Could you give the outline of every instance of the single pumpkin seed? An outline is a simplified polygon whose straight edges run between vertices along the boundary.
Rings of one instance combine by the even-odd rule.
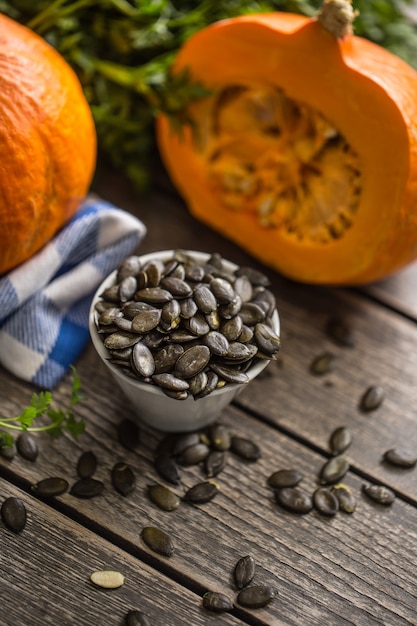
[[[158,454],[155,459],[154,466],[158,474],[163,478],[172,484],[176,485],[180,484],[181,480],[181,476],[180,471],[176,462],[172,457],[166,454]]]
[[[152,376],[152,380],[161,387],[174,391],[182,391],[187,390],[189,386],[188,382],[170,373],[162,373],[160,374],[155,374]]]
[[[2,502],[0,513],[3,522],[8,529],[17,534],[23,530],[26,524],[27,518],[26,508],[22,500],[16,497],[8,497]]]
[[[249,266],[240,266],[236,271],[236,276],[245,276],[248,278],[252,285],[256,286],[267,287],[270,285],[270,281],[268,277],[261,271]]]
[[[377,409],[382,403],[384,399],[385,395],[384,391],[382,387],[378,385],[373,385],[368,387],[362,396],[360,402],[360,409],[365,412],[369,412]]]
[[[142,529],[141,535],[143,540],[148,547],[153,551],[168,557],[172,556],[174,552],[174,544],[171,538],[167,533],[156,527],[151,526],[147,526]]]
[[[118,350],[129,347],[134,345],[138,342],[140,338],[137,334],[124,331],[120,330],[113,333],[105,338],[104,343],[105,347],[110,350]]]
[[[206,314],[210,314],[217,309],[217,300],[215,296],[211,290],[208,285],[201,284],[196,286],[193,296],[196,304],[200,311]]]
[[[119,288],[118,292],[119,300],[120,302],[124,303],[132,299],[137,289],[137,282],[136,277],[132,275],[129,275],[123,278],[119,284]]]
[[[247,461],[254,462],[258,460],[261,456],[261,452],[259,446],[253,441],[243,437],[235,435],[231,437],[231,443],[230,448],[232,452],[233,452],[241,458]]]
[[[133,492],[136,482],[134,473],[130,466],[123,462],[117,462],[113,467],[111,473],[111,477],[112,483],[114,487],[121,495],[126,496]]]
[[[267,483],[271,488],[276,489],[280,489],[286,487],[294,487],[298,485],[301,481],[303,477],[302,473],[295,469],[282,469],[272,473],[267,479]]]
[[[322,467],[319,475],[321,483],[326,484],[333,484],[339,482],[345,475],[349,469],[349,463],[345,457],[339,455],[332,458],[325,463]]]
[[[90,575],[90,579],[93,584],[102,588],[111,589],[115,589],[120,587],[125,583],[125,578],[123,574],[117,571],[111,570],[99,570],[94,572]]]
[[[205,335],[202,340],[207,347],[208,347],[212,354],[219,356],[223,356],[226,355],[229,349],[229,342],[227,338],[221,333],[217,331],[213,330]]]
[[[24,458],[29,461],[34,462],[38,455],[39,451],[37,443],[33,435],[27,431],[22,431],[18,436],[16,440],[16,447],[19,454]]]
[[[147,283],[149,287],[157,287],[161,280],[164,269],[164,263],[158,259],[154,259],[147,262],[143,268],[146,274],[147,278]]]
[[[31,488],[32,492],[39,496],[44,497],[52,497],[60,495],[66,492],[69,486],[68,481],[63,478],[59,477],[49,477],[36,482]]]
[[[212,371],[218,376],[226,381],[231,383],[242,384],[247,384],[249,381],[249,377],[242,371],[237,370],[230,367],[223,366],[213,363],[212,362],[211,367]]]
[[[70,490],[70,494],[78,498],[85,499],[89,499],[101,495],[104,488],[104,484],[100,481],[90,477],[88,478],[83,478],[79,480],[73,484]]]
[[[237,588],[241,589],[247,586],[253,579],[255,575],[256,565],[254,558],[250,554],[240,558],[236,564],[234,570],[234,580]]]
[[[95,473],[97,466],[97,458],[93,451],[84,451],[80,456],[77,463],[77,472],[80,478],[87,478],[91,477]]]
[[[151,501],[155,504],[161,509],[167,511],[171,511],[176,510],[179,506],[181,501],[179,496],[166,487],[162,485],[158,484],[148,485],[148,495]]]
[[[334,455],[338,455],[342,453],[351,445],[352,441],[352,435],[350,430],[347,427],[343,426],[334,430],[331,435],[329,440],[331,450]]]
[[[231,284],[226,280],[222,278],[213,278],[209,284],[211,292],[213,293],[219,303],[223,304],[227,304],[233,302],[236,298],[236,293]]]
[[[141,611],[135,610],[131,610],[127,613],[125,621],[126,626],[152,626],[150,619],[146,614]]]
[[[339,509],[346,513],[352,513],[356,510],[357,504],[356,498],[351,491],[350,488],[343,484],[332,485],[331,489],[337,498],[339,503]]]
[[[329,516],[334,516],[338,512],[339,508],[339,502],[336,496],[329,488],[319,487],[314,491],[313,496],[313,502],[314,506],[318,512],[324,515]]]
[[[181,433],[173,436],[172,440],[167,450],[174,456],[180,455],[188,448],[195,445],[200,443],[200,436],[198,432],[191,432],[187,433]]]
[[[313,360],[310,366],[310,372],[313,374],[318,376],[326,374],[330,371],[333,363],[334,357],[332,353],[328,352],[324,352],[313,359]]]
[[[213,448],[224,451],[230,449],[231,445],[231,435],[227,427],[223,424],[219,423],[214,423],[210,428],[209,432],[209,436],[210,442]]]
[[[392,465],[403,468],[410,468],[414,467],[417,463],[417,458],[416,454],[407,449],[403,448],[400,449],[394,448],[386,451],[383,455],[383,460]]]
[[[288,511],[299,514],[307,514],[313,509],[313,501],[309,494],[308,494],[297,487],[284,487],[286,488],[279,489],[275,491],[275,498],[278,504]]]
[[[376,502],[382,505],[389,506],[394,502],[395,498],[395,494],[392,490],[387,487],[383,485],[369,484],[364,484],[362,487],[362,491],[371,499]]]
[[[210,448],[206,444],[199,442],[184,449],[182,453],[177,457],[177,462],[181,465],[189,466],[192,465],[196,465],[201,462],[205,460],[209,454]]]
[[[155,370],[155,364],[153,356],[151,350],[147,346],[142,343],[137,343],[133,348],[131,358],[132,369],[141,377],[145,378],[150,377],[154,374]]]
[[[254,586],[250,586],[243,589],[238,593],[237,598],[238,603],[243,606],[254,609],[264,607],[272,601],[276,595],[276,590],[270,586],[262,585],[258,585]]]
[[[180,355],[175,364],[174,371],[177,376],[186,378],[190,378],[194,376],[204,369],[210,360],[211,354],[209,348],[204,345],[197,345],[187,349]]]
[[[229,597],[225,594],[220,592],[207,591],[203,596],[203,607],[211,611],[219,613],[224,612],[231,611],[233,608],[233,604]]]
[[[161,319],[161,315],[162,313],[160,309],[152,308],[154,309],[145,310],[140,312],[133,318],[132,323],[132,331],[136,333],[143,334],[147,333],[157,327]]]
[[[137,291],[135,295],[135,299],[152,304],[163,304],[173,299],[173,295],[167,290],[160,287],[146,287]]]
[[[174,297],[179,298],[186,298],[192,295],[193,291],[189,284],[184,280],[180,278],[173,276],[169,276],[162,279],[160,283],[161,287],[168,290]]]
[[[218,475],[224,468],[226,464],[227,457],[224,451],[220,450],[212,450],[206,458],[205,460],[204,467],[207,478],[211,478]]]
[[[219,486],[215,482],[209,481],[205,481],[195,485],[187,490],[183,496],[183,500],[195,504],[201,504],[206,503],[212,500],[219,492]]]

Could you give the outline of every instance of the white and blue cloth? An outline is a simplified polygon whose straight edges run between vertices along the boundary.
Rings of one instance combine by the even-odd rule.
[[[68,223],[43,249],[17,268],[0,278],[0,363],[13,374],[44,389],[53,389],[84,349],[89,339],[88,323],[89,309],[92,297],[102,280],[119,265],[124,258],[134,252],[146,233],[146,228],[142,222],[132,215],[102,200],[89,195],[75,215]]]

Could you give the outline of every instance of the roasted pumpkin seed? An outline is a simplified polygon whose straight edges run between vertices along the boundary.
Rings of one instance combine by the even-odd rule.
[[[364,484],[362,487],[362,491],[371,499],[375,502],[382,505],[386,506],[390,506],[394,502],[395,498],[395,493],[389,488],[383,485],[369,484]]]
[[[177,464],[173,458],[167,454],[160,454],[155,457],[154,466],[158,474],[163,478],[172,484],[176,485],[180,484],[181,480],[181,475]]]
[[[77,463],[77,472],[80,478],[88,478],[92,476],[95,472],[97,467],[97,458],[93,451],[84,451],[80,456]]]
[[[386,451],[383,455],[383,460],[388,463],[395,466],[403,468],[410,468],[414,467],[417,463],[417,455],[411,451],[407,449],[403,448],[394,448]]]
[[[220,450],[212,450],[206,458],[204,464],[205,473],[208,478],[211,478],[218,475],[224,468],[226,464],[227,457],[224,451]]]
[[[111,473],[111,478],[113,486],[121,495],[126,496],[133,492],[135,485],[136,481],[134,473],[130,466],[123,462],[117,462],[113,467]]]
[[[52,497],[60,495],[66,492],[69,486],[68,480],[60,477],[49,477],[44,479],[43,479],[32,485],[31,489],[34,494],[41,497]]]
[[[101,495],[104,489],[104,483],[100,481],[90,477],[86,478],[82,478],[73,484],[70,490],[70,494],[78,498],[85,499],[89,499]]]
[[[258,585],[254,586],[250,586],[243,589],[238,593],[237,598],[238,603],[243,606],[254,609],[263,607],[270,603],[276,597],[276,591],[273,587],[264,585]]]
[[[331,451],[334,455],[338,455],[342,453],[351,445],[352,441],[352,435],[350,430],[346,427],[342,426],[343,427],[339,427],[332,432],[329,443]]]
[[[322,467],[319,476],[321,483],[326,484],[333,484],[339,482],[345,475],[349,469],[349,463],[345,457],[339,455],[332,458],[325,463]]]
[[[325,329],[327,336],[333,340],[336,344],[347,347],[353,347],[355,343],[352,329],[347,325],[345,321],[337,318],[333,318],[328,321]]]
[[[339,508],[339,502],[336,496],[329,488],[319,487],[314,491],[313,496],[313,503],[316,510],[323,515],[330,516],[334,516],[338,512]]]
[[[377,409],[382,403],[384,399],[385,395],[384,391],[382,387],[378,385],[373,385],[368,387],[362,396],[359,405],[361,410],[365,412],[369,412]]]
[[[357,502],[355,497],[349,487],[343,484],[332,485],[331,490],[337,498],[339,503],[339,509],[344,512],[349,514],[355,511],[357,506]]]
[[[11,496],[5,499],[2,504],[0,510],[2,521],[8,529],[17,534],[23,530],[26,524],[27,518],[26,508],[22,500],[19,498]]]
[[[310,366],[310,372],[315,375],[320,376],[328,373],[331,369],[332,363],[333,365],[334,355],[329,352],[324,352],[313,359],[313,360]]]
[[[243,437],[235,435],[231,437],[231,443],[230,448],[232,452],[233,452],[241,458],[247,461],[254,462],[258,460],[261,456],[261,452],[259,446],[253,441]]]
[[[219,486],[215,482],[209,481],[205,481],[195,485],[187,490],[184,495],[183,498],[184,501],[195,504],[201,504],[206,503],[212,500],[219,492]]]
[[[155,552],[163,555],[169,557],[174,553],[174,544],[171,538],[167,533],[156,527],[152,526],[147,526],[142,529],[141,535],[143,540],[148,547]]]
[[[162,485],[158,484],[148,485],[148,495],[151,501],[155,504],[161,509],[167,511],[171,511],[175,510],[179,507],[181,500],[176,494],[166,487]]]
[[[247,586],[253,579],[255,575],[256,565],[254,558],[250,554],[240,558],[236,564],[233,572],[235,584],[238,589],[241,589]]]
[[[313,509],[313,502],[311,496],[297,487],[286,487],[281,489],[275,490],[275,498],[278,504],[288,511],[291,512],[301,514],[307,514]]]
[[[229,611],[233,609],[233,604],[229,597],[225,594],[220,592],[207,591],[203,596],[203,604],[204,608],[217,613]]]
[[[267,483],[271,488],[276,489],[280,489],[286,487],[294,487],[298,485],[301,481],[303,477],[302,473],[295,469],[281,469],[274,472],[267,478]]]
[[[22,431],[18,436],[16,440],[16,448],[19,454],[24,458],[29,461],[34,462],[37,458],[39,451],[37,443],[33,435],[27,431]]]

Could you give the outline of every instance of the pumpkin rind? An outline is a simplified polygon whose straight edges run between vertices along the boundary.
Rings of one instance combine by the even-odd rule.
[[[337,39],[324,30],[317,20],[284,13],[274,13],[241,17],[222,21],[199,32],[182,47],[175,64],[174,72],[188,68],[193,79],[216,92],[228,85],[247,84],[270,85],[282,88],[288,97],[310,106],[331,121],[347,140],[361,161],[362,191],[353,222],[343,235],[325,244],[309,240],[298,241],[277,229],[261,227],[254,213],[229,211],[222,205],[207,180],[207,165],[196,148],[190,128],[180,135],[172,131],[166,118],[161,115],[157,126],[159,147],[168,172],[194,215],[240,245],[261,261],[289,277],[302,282],[337,285],[362,284],[380,279],[398,270],[417,257],[417,133],[414,121],[417,117],[417,73],[404,62],[384,49],[355,35]],[[198,124],[206,116],[209,98],[191,106],[191,114]]]
[[[96,163],[96,134],[91,112],[75,73],[60,55],[40,37],[25,27],[0,14],[0,275],[28,259],[51,239],[75,212],[90,186]]]

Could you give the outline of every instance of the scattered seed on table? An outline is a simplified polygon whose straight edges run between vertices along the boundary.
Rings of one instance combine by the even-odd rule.
[[[273,587],[264,585],[258,585],[254,586],[250,586],[243,589],[238,593],[237,598],[238,603],[246,607],[254,609],[264,607],[272,601],[276,595],[276,591]]]
[[[212,500],[219,492],[219,486],[215,482],[209,481],[205,481],[195,485],[187,490],[183,496],[183,500],[195,504],[201,504],[206,503]]]
[[[217,613],[231,611],[233,608],[233,604],[229,597],[225,594],[220,592],[207,591],[203,596],[202,600],[204,608]]]
[[[320,471],[319,477],[322,484],[333,484],[339,482],[345,475],[349,469],[349,463],[345,457],[338,455],[325,462]]]
[[[172,556],[174,549],[174,544],[171,538],[167,533],[156,527],[152,526],[147,526],[142,529],[141,535],[143,540],[148,547],[153,551],[168,557]]]
[[[373,385],[368,387],[361,397],[359,405],[360,409],[364,412],[369,412],[377,409],[382,403],[384,399],[385,395],[384,391],[382,387],[378,385]]]
[[[315,357],[310,365],[310,372],[315,375],[318,376],[324,375],[330,371],[333,363],[334,358],[333,354],[329,352],[325,352]]]
[[[125,578],[123,574],[117,571],[111,570],[99,570],[92,573],[90,577],[91,582],[100,587],[108,589],[115,589],[120,587],[124,584]]]
[[[60,495],[66,492],[69,486],[68,480],[60,477],[49,477],[36,482],[31,488],[32,492],[37,495],[43,497],[52,497]]]
[[[128,418],[124,419],[118,424],[117,431],[119,441],[126,449],[130,450],[134,450],[138,445],[140,441],[140,432],[139,428],[137,424]]]
[[[354,335],[352,329],[347,325],[345,321],[337,318],[331,318],[327,323],[325,329],[327,336],[331,339],[338,345],[346,347],[354,347],[355,342],[354,339]]]
[[[97,467],[97,458],[93,451],[84,451],[80,456],[77,463],[77,472],[80,478],[88,478],[92,476],[95,472]]]
[[[253,579],[255,575],[256,566],[254,558],[250,554],[240,558],[237,562],[234,569],[234,580],[237,588],[241,589],[247,586]]]
[[[205,460],[210,452],[210,448],[206,444],[202,443],[197,443],[190,446],[183,450],[183,452],[175,458],[179,464],[185,466],[196,465]]]
[[[34,462],[37,457],[39,452],[37,443],[34,437],[29,432],[25,431],[20,433],[16,440],[16,447],[18,452],[21,456],[27,460]]]
[[[141,611],[135,610],[130,610],[126,616],[125,622],[126,626],[152,626],[150,619],[146,614]]]
[[[307,514],[312,510],[313,504],[311,496],[297,487],[287,487],[281,489],[275,490],[275,496],[277,503],[290,512],[301,514]]]
[[[229,431],[225,425],[217,423],[213,425],[210,429],[209,434],[211,444],[214,449],[221,451],[226,451],[230,449],[231,445],[231,436]]]
[[[174,485],[179,485],[181,481],[181,476],[180,471],[176,462],[172,457],[166,454],[159,454],[154,461],[154,465],[155,469],[160,476],[169,482]]]
[[[344,426],[342,426],[335,429],[331,434],[329,442],[330,447],[331,451],[334,455],[338,455],[344,452],[351,445],[352,441],[352,435],[350,429]]]
[[[98,480],[94,479],[90,477],[90,478],[81,479],[76,482],[72,486],[70,490],[70,494],[78,498],[89,499],[100,495],[104,488],[104,483]]]
[[[20,533],[25,527],[27,519],[27,515],[25,506],[21,499],[14,497],[10,497],[2,502],[0,513],[2,520],[8,529],[15,533]]]
[[[159,484],[148,485],[148,495],[151,501],[163,510],[167,511],[171,511],[175,510],[179,507],[181,500],[179,496],[163,485]]]
[[[394,502],[395,498],[395,494],[392,490],[387,487],[383,485],[369,484],[364,484],[362,487],[362,491],[371,499],[376,502],[382,505],[389,506]]]
[[[329,488],[319,487],[314,491],[313,496],[313,503],[316,510],[323,515],[330,516],[335,516],[339,509],[339,502],[336,496]]]
[[[200,443],[200,436],[198,432],[193,432],[189,433],[184,433],[177,435],[175,435],[171,438],[167,436],[164,439],[164,444],[167,446],[165,452],[169,453],[173,456],[178,456],[182,454],[185,450],[192,446],[196,445]],[[163,444],[161,441],[161,449]]]
[[[130,466],[123,462],[117,462],[113,467],[111,473],[111,478],[113,486],[121,495],[126,496],[133,492],[136,482],[134,473]]]
[[[230,449],[233,452],[244,460],[253,462],[259,459],[261,455],[260,449],[258,445],[254,442],[248,439],[238,436],[232,436]]]
[[[355,497],[349,487],[343,484],[332,485],[331,490],[337,498],[339,503],[339,509],[344,512],[349,514],[355,511],[357,506],[357,502]]]
[[[267,480],[267,485],[274,489],[280,489],[286,487],[294,487],[298,485],[301,481],[303,477],[302,473],[295,469],[282,469],[272,473]]]
[[[210,478],[217,476],[224,468],[226,464],[227,455],[224,451],[220,450],[212,450],[209,454],[205,460],[204,464],[204,468],[206,476]]]
[[[417,463],[417,455],[409,450],[404,448],[399,449],[395,448],[386,451],[383,455],[383,460],[392,465],[399,467],[406,468],[410,468],[414,467]]]

